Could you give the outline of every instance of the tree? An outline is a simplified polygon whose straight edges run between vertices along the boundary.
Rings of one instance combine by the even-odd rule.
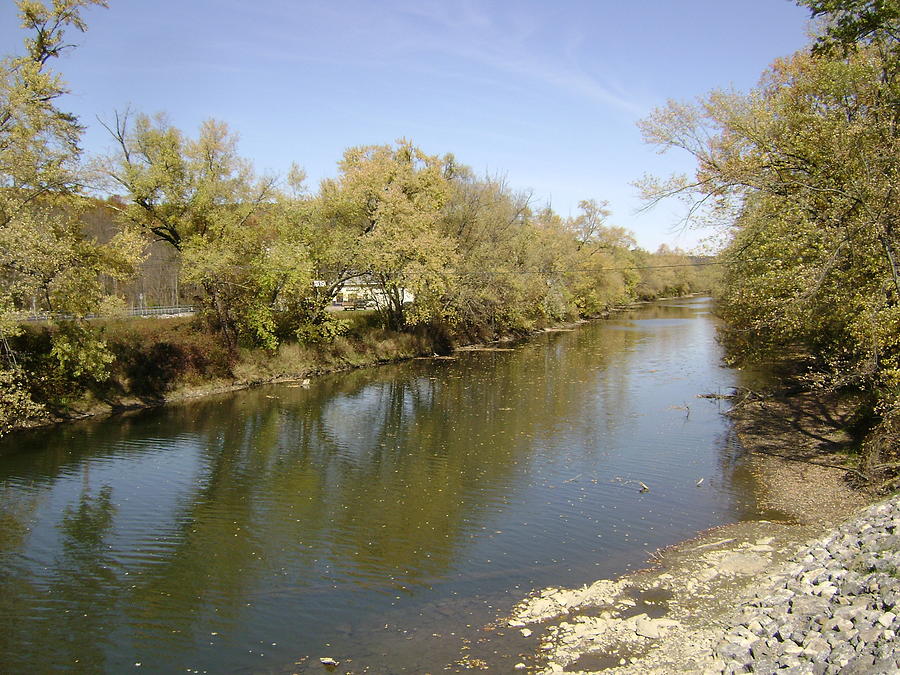
[[[711,206],[713,215],[732,215],[731,241],[723,255],[726,266],[721,311],[727,322],[724,336],[737,358],[757,360],[800,345],[814,357],[821,380],[836,388],[850,387],[865,394],[868,409],[896,446],[900,433],[900,238],[897,178],[900,173],[900,93],[894,3],[811,2],[816,11],[830,12],[827,34],[860,40],[845,51],[815,49],[775,63],[766,73],[759,88],[747,95],[715,92],[693,106],[671,103],[644,122],[643,131],[650,142],[687,150],[697,159],[697,174],[664,183],[649,181],[644,185],[651,200],[674,194],[691,196],[694,207]],[[867,9],[877,10],[879,28],[872,31]]]
[[[444,209],[442,224],[445,234],[454,240],[459,253],[453,285],[447,303],[448,311],[461,329],[491,338],[501,333],[528,331],[544,318],[565,316],[570,311],[569,269],[561,257],[575,247],[563,231],[561,219],[548,207],[536,214],[531,205],[532,195],[527,192],[515,192],[499,177],[478,178],[467,168],[454,165],[450,198]]]
[[[17,2],[23,28],[30,32],[23,55],[5,57],[0,65],[0,279],[0,341],[4,357],[1,376],[8,387],[18,387],[20,404],[3,408],[6,418],[0,421],[0,429],[37,411],[29,393],[42,377],[23,368],[8,340],[21,332],[17,313],[27,306],[49,314],[55,328],[51,353],[52,362],[43,366],[64,378],[103,378],[110,357],[100,336],[81,321],[87,314],[101,310],[111,299],[103,291],[100,274],[127,279],[140,257],[140,245],[133,233],[124,230],[104,246],[83,236],[80,214],[89,204],[83,196],[79,140],[83,130],[74,116],[57,108],[58,99],[68,92],[60,76],[49,68],[50,61],[72,46],[63,41],[65,29],[72,27],[83,32],[86,28],[80,12],[91,5],[105,6],[104,0],[57,0],[50,7],[32,0]]]
[[[445,298],[451,286],[456,254],[454,241],[441,232],[439,226],[443,208],[449,196],[449,186],[444,174],[446,164],[437,157],[425,154],[408,140],[400,139],[395,145],[364,146],[347,149],[339,166],[338,179],[323,181],[320,192],[321,212],[329,226],[331,242],[343,250],[345,264],[332,266],[331,287],[357,276],[374,284],[378,291],[376,298],[387,325],[398,330],[409,325],[445,318]],[[408,306],[410,296],[416,299]]]
[[[162,115],[138,115],[132,124],[129,113],[117,114],[114,126],[107,127],[118,146],[118,152],[100,164],[112,187],[126,190],[128,202],[120,215],[147,234],[171,245],[182,258],[182,282],[201,288],[200,302],[232,351],[243,340],[272,349],[278,344],[278,315],[305,293],[310,281],[309,253],[298,229],[286,219],[287,208],[273,176],[257,177],[250,162],[242,158],[237,151],[238,138],[225,123],[211,119],[203,122],[195,139],[188,138]]]
[[[639,297],[650,300],[666,296],[680,296],[695,292],[711,290],[713,280],[708,270],[713,269],[712,266],[703,267],[696,265],[698,259],[677,248],[673,249],[663,243],[655,252],[637,251],[635,257],[635,263],[641,268],[635,272],[639,279],[636,290]]]
[[[578,205],[582,213],[570,221],[570,226],[578,243],[579,250],[597,242],[600,236],[605,230],[605,221],[612,214],[608,209],[608,202],[599,203],[595,200],[581,200]],[[600,248],[591,246],[591,248]]]
[[[577,246],[577,254],[571,263],[576,270],[574,291],[575,301],[582,314],[595,316],[615,305],[632,300],[639,275],[632,268],[634,264],[632,252],[637,246],[632,233],[623,228],[609,225],[605,222],[610,216],[606,202],[599,203],[593,199],[579,201],[580,214],[574,218],[570,218],[566,226],[574,235]]]
[[[190,139],[168,121],[165,115],[138,115],[132,125],[130,112],[116,113],[114,127],[106,126],[118,147],[117,154],[102,161],[101,170],[110,180],[111,187],[125,190],[130,200],[122,215],[129,221],[181,251],[191,238],[211,240],[219,237],[226,226],[242,227],[276,195],[276,179],[270,176],[256,177],[250,162],[240,157],[237,151],[238,136],[229,129],[226,123],[212,119],[202,122],[196,139]]]
[[[814,19],[820,17],[826,21],[824,34],[819,36],[814,47],[815,53],[826,53],[838,48],[845,54],[850,50],[855,49],[858,44],[875,42],[890,43],[900,41],[900,3],[896,0],[797,0],[797,4],[809,8]]]

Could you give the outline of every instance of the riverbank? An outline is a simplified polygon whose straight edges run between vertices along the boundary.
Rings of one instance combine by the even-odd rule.
[[[94,417],[101,417],[270,384],[298,382],[333,373],[448,354],[455,350],[470,350],[513,343],[541,333],[572,329],[589,321],[604,320],[625,310],[677,297],[663,297],[613,306],[599,315],[535,327],[530,331],[487,336],[475,333],[451,335],[426,329],[410,332],[399,332],[383,328],[374,311],[351,312],[348,331],[327,342],[305,344],[285,342],[274,351],[242,349],[230,354],[219,339],[192,316],[108,321],[100,332],[113,357],[108,380],[68,382],[53,376],[44,378],[41,391],[32,397],[45,408],[45,416],[14,423],[7,432],[43,427]],[[10,340],[26,370],[40,372],[51,368],[43,360],[50,349],[46,329],[31,325],[22,335]],[[695,292],[680,298],[698,297]]]
[[[399,332],[382,328],[373,312],[354,312],[348,319],[350,327],[346,334],[320,344],[284,343],[275,351],[240,349],[231,355],[218,340],[191,317],[159,318],[111,322],[103,328],[103,335],[114,357],[108,381],[83,383],[81,394],[65,394],[63,406],[49,404],[46,399],[37,399],[49,409],[44,417],[32,419],[14,426],[11,431],[50,426],[88,418],[107,416],[266,385],[282,383],[307,383],[318,376],[416,359],[445,356],[455,350],[466,351],[509,345],[542,333],[573,329],[590,320],[601,320],[644,302],[613,307],[601,316],[538,327],[527,333],[508,333],[487,341],[477,335],[449,335],[429,331]],[[21,339],[25,353],[45,338],[35,329]],[[56,389],[66,385],[55,382]]]
[[[832,672],[855,664],[867,672],[894,672],[896,655],[889,646],[893,635],[893,599],[898,589],[884,581],[896,578],[896,567],[875,569],[876,549],[898,550],[895,539],[876,542],[853,534],[869,529],[871,519],[893,518],[900,506],[870,510],[854,523],[840,525],[872,501],[872,496],[851,487],[850,439],[840,404],[807,393],[741,403],[731,411],[736,433],[757,480],[761,504],[784,514],[783,520],[741,522],[718,528],[653,555],[651,568],[615,579],[600,580],[579,589],[544,588],[519,604],[503,623],[534,639],[535,651],[517,666],[521,671],[598,673],[745,672],[752,666],[755,672],[773,672],[781,664],[801,672]],[[871,592],[872,574],[877,572],[888,598]],[[853,639],[853,651],[837,647],[837,641]]]

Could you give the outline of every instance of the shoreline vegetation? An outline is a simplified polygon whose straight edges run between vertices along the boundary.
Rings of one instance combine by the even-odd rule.
[[[900,202],[896,178],[900,173],[900,1],[796,0],[818,20],[809,46],[772,63],[762,74],[758,86],[748,92],[714,90],[692,102],[670,102],[639,123],[647,141],[660,148],[686,151],[696,160],[694,175],[644,181],[644,196],[652,202],[677,195],[687,200],[698,221],[725,223],[726,240],[718,258],[724,268],[716,308],[723,321],[720,337],[730,362],[738,366],[795,359],[801,372],[793,378],[802,389],[840,397],[841,416],[855,438],[859,461],[854,476],[884,491],[900,488]]]
[[[317,376],[417,359],[452,358],[452,353],[502,348],[541,333],[572,329],[589,321],[606,319],[618,313],[651,302],[697,296],[693,294],[656,298],[611,307],[599,316],[552,324],[525,332],[510,333],[485,340],[458,339],[449,345],[444,335],[437,340],[426,332],[398,333],[381,329],[373,312],[355,312],[350,316],[351,328],[340,342],[311,348],[296,344],[283,345],[275,354],[242,349],[232,361],[220,348],[216,351],[215,336],[200,331],[194,319],[186,317],[121,320],[107,323],[104,329],[112,351],[118,356],[111,378],[88,389],[80,398],[69,401],[65,411],[37,420],[31,420],[10,429],[10,433],[97,417],[110,416],[174,403],[185,400],[273,384],[299,383],[303,387],[311,386]],[[202,340],[213,340],[212,345],[203,345]]]

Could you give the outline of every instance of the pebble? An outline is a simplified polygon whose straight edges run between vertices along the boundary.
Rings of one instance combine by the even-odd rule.
[[[715,651],[716,671],[726,673],[754,672],[845,673],[900,672],[900,645],[895,641],[900,595],[900,537],[893,532],[900,527],[900,500],[899,496],[870,507],[835,531],[801,550],[784,569],[763,579],[756,597],[741,608],[739,623],[726,630]],[[749,550],[756,552],[764,551],[772,542],[763,540]]]

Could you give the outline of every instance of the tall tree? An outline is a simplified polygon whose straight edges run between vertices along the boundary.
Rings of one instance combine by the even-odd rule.
[[[60,76],[50,68],[50,61],[72,46],[64,41],[65,29],[86,30],[81,10],[92,5],[106,6],[104,0],[55,0],[51,6],[32,0],[22,0],[17,3],[23,28],[28,32],[23,55],[5,57],[0,64],[0,280],[0,346],[3,350],[2,374],[7,398],[13,394],[20,403],[1,407],[7,415],[26,415],[35,410],[23,392],[41,378],[21,367],[7,339],[19,333],[18,314],[24,307],[37,309],[49,315],[58,326],[53,334],[52,363],[43,366],[69,377],[102,377],[110,358],[100,337],[78,319],[101,309],[107,300],[99,280],[100,273],[123,279],[131,274],[140,254],[140,244],[131,232],[123,231],[104,246],[83,236],[79,215],[88,202],[83,198],[79,140],[83,130],[75,116],[58,108],[58,100],[68,92]]]
[[[195,139],[187,137],[162,114],[151,116],[140,114],[134,118],[128,111],[116,114],[115,124],[107,127],[119,151],[102,162],[102,170],[109,179],[111,188],[124,190],[130,200],[123,214],[126,219],[181,251],[192,237],[211,240],[219,237],[225,225],[244,226],[276,195],[276,178],[269,176],[257,178],[250,162],[239,155],[237,150],[238,136],[223,122],[211,118],[203,122]]]
[[[309,282],[308,252],[300,232],[285,219],[285,205],[274,176],[257,177],[250,162],[239,155],[237,147],[238,138],[225,123],[211,119],[202,123],[196,138],[187,137],[161,114],[155,116],[116,114],[115,124],[108,128],[119,150],[100,164],[112,188],[126,191],[128,203],[122,211],[123,220],[138,227],[146,234],[171,245],[182,258],[182,281],[203,290],[199,300],[231,349],[235,349],[242,340],[272,348],[278,343],[278,313],[306,292]]]
[[[697,159],[697,174],[665,183],[650,181],[644,184],[650,200],[676,194],[692,196],[696,205],[711,205],[717,215],[734,215],[730,244],[723,255],[727,266],[721,307],[728,324],[725,335],[739,357],[751,358],[770,355],[800,345],[815,357],[823,381],[865,393],[870,412],[880,421],[877,444],[897,446],[900,441],[900,198],[896,185],[900,169],[900,84],[898,66],[896,2],[821,1],[805,3],[828,19],[821,47],[776,62],[765,75],[759,88],[747,95],[715,92],[693,106],[673,103],[653,114],[642,126],[648,141],[689,151]],[[831,40],[841,40],[847,50],[820,48]]]
[[[339,165],[340,175],[336,180],[324,180],[321,189],[322,207],[337,240],[342,242],[348,262],[342,276],[355,275],[371,283],[379,290],[376,297],[387,324],[394,328],[441,318],[444,311],[445,299],[451,285],[456,254],[454,241],[442,233],[439,226],[443,208],[449,196],[449,186],[445,175],[446,161],[426,154],[407,140],[400,140],[393,146],[362,146],[348,149]],[[411,297],[416,301],[408,306]]]

